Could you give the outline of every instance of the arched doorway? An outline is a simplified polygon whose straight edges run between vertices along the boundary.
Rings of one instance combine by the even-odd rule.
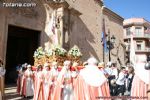
[[[17,75],[16,67],[18,64],[22,64],[25,63],[25,62],[30,64],[33,65],[34,61],[33,56],[34,52],[37,48],[39,45],[40,31],[33,30],[24,28],[11,25],[9,25],[8,28],[8,33],[7,44],[6,61],[6,68],[5,83],[8,84],[16,83]]]

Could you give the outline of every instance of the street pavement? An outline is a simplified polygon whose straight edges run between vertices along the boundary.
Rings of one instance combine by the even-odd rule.
[[[32,100],[34,99],[24,98],[22,97],[16,92],[17,90],[16,91],[17,87],[14,83],[14,85],[6,85],[5,88],[5,95],[4,100]],[[122,100],[120,99],[114,99],[117,100]]]
[[[5,95],[4,100],[31,100],[33,99],[25,98],[21,97],[16,91],[17,91],[16,88],[17,90],[17,86],[15,85],[9,85],[5,86]]]

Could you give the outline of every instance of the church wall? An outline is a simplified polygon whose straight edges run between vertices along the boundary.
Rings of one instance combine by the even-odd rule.
[[[70,0],[66,0],[69,5],[69,6],[66,10],[66,14],[65,16],[67,20],[66,23],[68,22],[68,34],[69,34],[67,39],[68,39],[66,44],[63,44],[64,47],[68,49],[72,47],[74,45],[78,45],[81,50],[83,54],[82,60],[86,60],[88,57],[93,56],[102,61],[103,57],[103,49],[101,41],[102,25],[102,20],[103,16],[102,11],[102,3],[98,2],[94,0],[78,0],[74,1]],[[49,42],[49,38],[45,31],[44,32],[46,17],[46,12],[41,2],[37,2],[37,7],[31,10],[27,9],[25,10],[19,9],[5,9],[5,11],[1,9],[2,13],[0,13],[0,22],[4,23],[0,25],[0,36],[1,40],[0,41],[0,45],[3,49],[0,50],[0,57],[5,60],[7,39],[8,27],[9,24],[26,28],[40,31],[41,32],[40,39],[39,41],[41,46],[44,47],[45,43]],[[117,39],[115,40],[119,41],[123,36],[124,35],[120,33],[123,33],[122,22],[119,18],[115,17],[110,17],[109,13],[105,13],[105,17],[107,20],[105,21],[108,21],[106,27],[109,27],[111,33],[115,35]],[[78,14],[74,13],[71,9],[72,8],[79,12]],[[122,53],[118,55],[123,59]],[[65,28],[65,23],[64,26]],[[64,32],[63,35],[65,34]]]
[[[4,62],[5,65],[7,46],[7,42],[8,30],[8,26],[11,25],[20,27],[33,30],[40,31],[39,44],[40,46],[44,47],[45,42],[49,41],[49,37],[47,35],[44,30],[45,27],[46,13],[44,6],[38,2],[37,1],[37,6],[34,8],[4,8],[0,9],[0,23],[1,21],[0,28],[0,48],[3,48],[1,49],[0,50],[0,57]]]
[[[122,42],[123,44],[123,18],[121,18],[117,15],[113,15],[115,14],[111,11],[107,9],[104,9],[104,10],[103,14],[104,12],[105,27],[106,34],[108,34],[108,30],[110,33],[110,37],[111,39],[112,35],[114,35],[116,39],[115,40],[114,48],[110,51],[111,53],[110,52],[111,57],[111,61],[113,62],[117,62],[118,68],[120,65],[121,64],[124,65],[124,50],[125,50],[121,45]],[[105,58],[105,61],[107,62],[109,61],[108,57],[109,59],[109,55],[107,54]],[[119,58],[121,62],[120,64],[119,61],[117,60],[118,56]]]
[[[73,2],[70,1],[72,0],[67,0],[71,7],[75,8],[75,9],[81,13],[82,14],[71,14],[70,17],[70,32],[70,38],[69,36],[70,41],[69,43],[71,48],[74,45],[78,45],[81,50],[81,51],[83,54],[82,60],[85,60],[89,58],[87,57],[93,56],[97,58],[98,60],[102,61],[103,59],[103,49],[101,41],[101,36],[103,23],[102,25],[103,16],[106,21],[105,28],[106,26],[106,33],[108,33],[108,28],[110,31],[111,37],[113,34],[116,38],[115,48],[111,51],[111,58],[113,62],[117,61],[117,56],[118,56],[124,66],[124,60],[123,47],[119,46],[119,50],[118,55],[114,55],[112,54],[117,54],[117,45],[118,47],[119,43],[122,43],[123,37],[123,18],[119,16],[113,12],[107,9],[103,9],[102,7],[102,3],[99,3],[99,4],[93,0],[80,0]],[[106,55],[105,56],[105,62],[107,62],[109,57],[108,58],[108,54]],[[118,61],[117,63],[120,65]],[[119,42],[120,41],[122,42]]]
[[[70,19],[70,47],[72,47],[74,45],[78,45],[81,50],[81,51],[83,54],[82,60],[86,60],[89,58],[87,57],[93,56],[100,60],[102,60],[102,52],[101,37],[101,33],[102,27],[101,23],[102,18],[101,7],[98,3],[93,0],[78,0],[73,3],[74,2],[70,2],[72,1],[68,2],[71,6],[81,13],[80,15],[75,15],[71,14]]]
[[[1,11],[0,16],[0,23],[1,21],[0,28],[0,49],[1,47],[0,52],[0,59],[4,60],[5,58],[5,49],[6,51],[5,46],[6,45],[5,36],[7,34],[5,34],[7,30],[5,29],[8,28],[4,26],[6,26],[6,18],[5,14],[4,9],[0,9],[0,13]]]

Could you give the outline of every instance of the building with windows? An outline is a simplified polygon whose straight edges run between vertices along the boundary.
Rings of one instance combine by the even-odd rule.
[[[131,34],[133,34],[134,44],[135,51],[137,60],[145,59],[146,56],[147,58],[149,54],[150,56],[150,22],[146,20],[143,18],[130,18],[132,19],[128,19],[124,20],[123,26],[124,28],[124,41],[126,45],[126,57],[128,57],[128,60],[127,58],[126,63],[129,63],[130,59],[129,61],[130,47],[130,38]]]

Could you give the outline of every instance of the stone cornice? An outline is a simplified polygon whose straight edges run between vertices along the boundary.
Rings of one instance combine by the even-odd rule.
[[[101,6],[103,6],[103,0],[93,0],[96,2]]]
[[[62,2],[49,1],[47,0],[46,3],[53,8],[58,8],[62,7],[67,8],[69,7],[69,4],[64,0],[60,1]]]
[[[114,12],[107,8],[108,7],[103,6],[102,8],[104,16],[105,14],[110,16],[111,16],[111,17],[121,21],[122,23],[124,19],[124,18]]]
[[[150,27],[150,22],[146,20],[143,18],[132,18],[124,20],[123,26],[125,27],[132,26],[138,26],[136,25],[140,26],[143,26]]]

